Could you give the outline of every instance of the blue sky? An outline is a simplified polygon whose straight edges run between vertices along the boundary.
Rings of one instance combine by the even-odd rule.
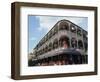
[[[87,26],[88,28],[88,18],[86,17],[69,17],[65,16],[67,17],[55,16],[39,16],[29,15],[28,18],[28,39],[29,37],[28,42],[28,53],[31,52],[32,52],[32,51],[36,45],[48,31],[60,20],[65,19],[70,21],[78,25],[83,28],[83,29],[88,30]]]

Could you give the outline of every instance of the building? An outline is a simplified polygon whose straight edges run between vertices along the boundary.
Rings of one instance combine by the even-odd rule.
[[[36,56],[37,57],[32,59],[33,63],[28,66],[32,66],[36,65],[34,66],[40,65],[44,66],[45,65],[54,65],[54,61],[57,65],[76,64],[87,64],[88,62],[88,55],[87,53],[88,49],[88,45],[87,41],[88,43],[87,33],[88,35],[87,31],[86,31],[79,26],[75,24],[68,20],[64,20],[66,19],[62,20],[61,20],[56,23],[53,27],[39,42],[34,49],[34,53]],[[60,62],[62,61],[63,63]]]

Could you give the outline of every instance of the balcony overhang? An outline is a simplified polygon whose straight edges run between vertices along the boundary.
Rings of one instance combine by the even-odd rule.
[[[66,54],[67,55],[82,55],[81,52],[76,50],[77,49],[71,48],[66,48],[68,49],[64,48],[59,48],[54,50],[53,50],[44,54],[38,56],[37,59],[42,59],[54,56]]]

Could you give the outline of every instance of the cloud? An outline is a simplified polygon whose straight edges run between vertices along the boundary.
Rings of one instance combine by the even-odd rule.
[[[70,21],[84,28],[84,26],[87,26],[87,25],[83,22],[87,20],[84,20],[87,18],[83,17],[85,18],[81,17],[60,17],[56,16],[58,17],[53,16],[55,17],[51,16],[37,16],[35,17],[39,20],[40,24],[40,27],[37,29],[40,31],[45,30],[47,32],[60,20],[65,19]],[[88,27],[85,27],[86,28]]]
[[[57,21],[57,18],[48,16],[37,16],[37,18],[38,18],[40,23],[40,27],[38,28],[41,32],[41,30],[49,31],[54,25]]]

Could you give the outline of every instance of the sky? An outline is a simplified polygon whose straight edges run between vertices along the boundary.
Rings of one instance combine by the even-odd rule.
[[[88,31],[88,18],[86,17],[73,17],[65,16],[67,17],[57,16],[41,16],[29,15],[28,18],[28,53],[32,52],[34,48],[42,38],[58,21],[61,20],[65,19],[70,21],[76,24],[81,27],[85,30]]]

